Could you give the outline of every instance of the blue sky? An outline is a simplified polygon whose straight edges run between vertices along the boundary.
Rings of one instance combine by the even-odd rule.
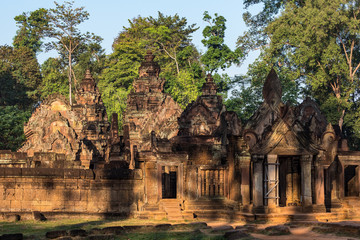
[[[128,20],[138,16],[157,16],[158,10],[166,15],[173,15],[177,13],[180,17],[186,17],[189,24],[195,23],[201,28],[193,34],[193,42],[197,48],[203,51],[205,50],[201,42],[202,36],[202,29],[207,25],[202,19],[204,11],[208,11],[212,16],[217,13],[223,16],[227,19],[226,23],[227,27],[225,41],[231,49],[234,49],[237,38],[246,28],[241,16],[245,11],[242,1],[238,0],[225,0],[221,1],[217,0],[184,0],[180,1],[158,0],[105,0],[101,1],[97,0],[75,0],[75,7],[84,6],[86,10],[90,13],[90,19],[80,25],[80,29],[85,32],[88,31],[100,36],[104,39],[102,45],[108,55],[112,51],[111,46],[114,39],[123,28],[123,26],[129,26]],[[33,11],[39,8],[52,8],[55,6],[52,0],[15,0],[15,1],[3,1],[0,13],[0,32],[2,33],[0,37],[0,45],[11,45],[12,41],[17,29],[14,19],[15,16],[25,12]],[[253,53],[241,67],[232,67],[226,71],[230,76],[245,73],[248,64],[255,60],[257,53]],[[41,63],[50,56],[56,55],[55,51],[48,53],[40,53],[38,58]],[[253,13],[260,10],[259,6],[250,9]],[[62,3],[64,1],[60,0],[56,2]]]

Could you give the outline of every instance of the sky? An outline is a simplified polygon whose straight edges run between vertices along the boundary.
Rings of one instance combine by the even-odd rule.
[[[108,54],[112,53],[112,43],[122,29],[129,26],[128,19],[132,19],[138,16],[146,17],[151,16],[156,17],[159,11],[166,15],[173,15],[177,14],[181,17],[187,18],[189,24],[195,23],[200,29],[193,34],[193,44],[204,53],[205,49],[201,43],[202,37],[202,31],[207,23],[202,20],[204,11],[208,11],[212,17],[216,13],[223,16],[227,19],[226,25],[227,27],[225,34],[225,43],[234,51],[237,38],[247,29],[242,18],[242,14],[246,11],[241,0],[184,0],[180,1],[160,0],[129,0],[125,1],[121,0],[75,0],[75,7],[85,6],[85,10],[89,12],[90,19],[80,24],[79,27],[83,32],[91,32],[103,38],[102,46]],[[17,28],[14,17],[23,13],[33,11],[40,8],[54,8],[56,4],[51,0],[16,0],[12,1],[4,0],[0,0],[1,4],[0,17],[0,45],[12,45],[12,40],[16,33]],[[259,54],[254,51],[240,67],[234,66],[224,72],[232,76],[246,73],[248,64],[253,62]],[[38,54],[38,60],[41,63],[49,57],[57,56],[55,51],[46,53],[45,52]],[[261,6],[255,6],[248,10],[254,13],[260,11]],[[58,0],[57,3],[63,3],[63,0]]]

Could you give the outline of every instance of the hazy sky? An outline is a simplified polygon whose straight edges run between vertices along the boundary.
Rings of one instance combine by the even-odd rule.
[[[180,1],[160,0],[102,0],[75,0],[75,7],[84,6],[86,10],[90,13],[90,19],[84,22],[80,25],[80,29],[84,32],[88,31],[100,36],[104,39],[102,45],[108,55],[112,51],[111,46],[114,39],[123,28],[123,26],[129,26],[128,20],[138,16],[146,17],[149,16],[157,16],[158,10],[166,15],[173,15],[177,13],[180,17],[186,17],[189,24],[195,23],[201,28],[193,34],[193,42],[197,48],[203,51],[205,50],[201,42],[202,36],[202,29],[207,25],[202,19],[204,11],[208,11],[212,16],[217,13],[223,16],[227,19],[226,25],[227,27],[225,41],[231,49],[234,49],[237,38],[246,28],[242,19],[242,15],[245,10],[241,0],[225,0],[221,1],[217,0],[184,0]],[[11,45],[17,29],[14,19],[15,16],[25,12],[33,11],[39,8],[52,8],[56,5],[50,0],[16,0],[12,1],[6,0],[0,0],[1,4],[0,17],[0,28],[1,32],[0,41],[0,45]],[[246,72],[247,64],[252,62],[256,58],[257,54],[253,53],[248,59],[244,65],[240,67],[233,67],[227,71],[229,75],[234,75]],[[50,56],[54,56],[55,52],[49,53],[40,53],[38,58],[41,63]],[[256,7],[250,10],[257,12]],[[64,1],[60,0],[56,2],[62,3]]]

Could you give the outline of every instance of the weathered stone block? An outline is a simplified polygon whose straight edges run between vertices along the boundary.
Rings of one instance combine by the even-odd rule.
[[[3,234],[0,238],[2,240],[2,239],[7,240],[23,240],[23,234],[21,233],[17,233],[15,234]]]
[[[10,204],[12,211],[16,211],[19,212],[22,210],[22,201],[20,200],[12,200]]]
[[[88,235],[86,231],[82,229],[74,229],[69,231],[69,235],[73,237],[86,237]]]
[[[13,188],[7,188],[3,193],[3,199],[10,200],[16,200],[15,191],[15,189]]]
[[[53,239],[60,238],[58,237],[63,237],[68,235],[67,231],[63,230],[59,230],[57,231],[50,231],[45,234],[46,238]]]

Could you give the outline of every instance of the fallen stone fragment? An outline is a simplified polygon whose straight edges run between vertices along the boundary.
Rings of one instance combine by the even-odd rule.
[[[250,237],[251,236],[243,231],[239,230],[229,230],[231,231],[227,231],[224,235],[224,239],[225,238],[229,240],[232,240],[244,238]]]
[[[232,230],[233,230],[233,227],[229,225],[221,225],[223,226],[213,227],[213,230],[210,232],[214,233],[227,231]]]
[[[17,233],[15,234],[3,234],[0,238],[2,240],[23,240],[23,234],[21,233]]]
[[[56,231],[52,231],[46,232],[46,238],[53,239],[66,236],[68,235],[67,232],[68,231],[63,230],[60,230]]]
[[[289,227],[282,225],[278,225],[274,226],[270,226],[264,229],[268,232],[268,235],[273,235],[271,236],[280,235],[286,235],[291,234],[290,231]]]
[[[72,229],[74,230],[70,230],[69,235],[70,233],[70,236],[74,237],[78,236],[82,237],[86,237],[87,236],[87,232],[85,230],[81,229]]]

